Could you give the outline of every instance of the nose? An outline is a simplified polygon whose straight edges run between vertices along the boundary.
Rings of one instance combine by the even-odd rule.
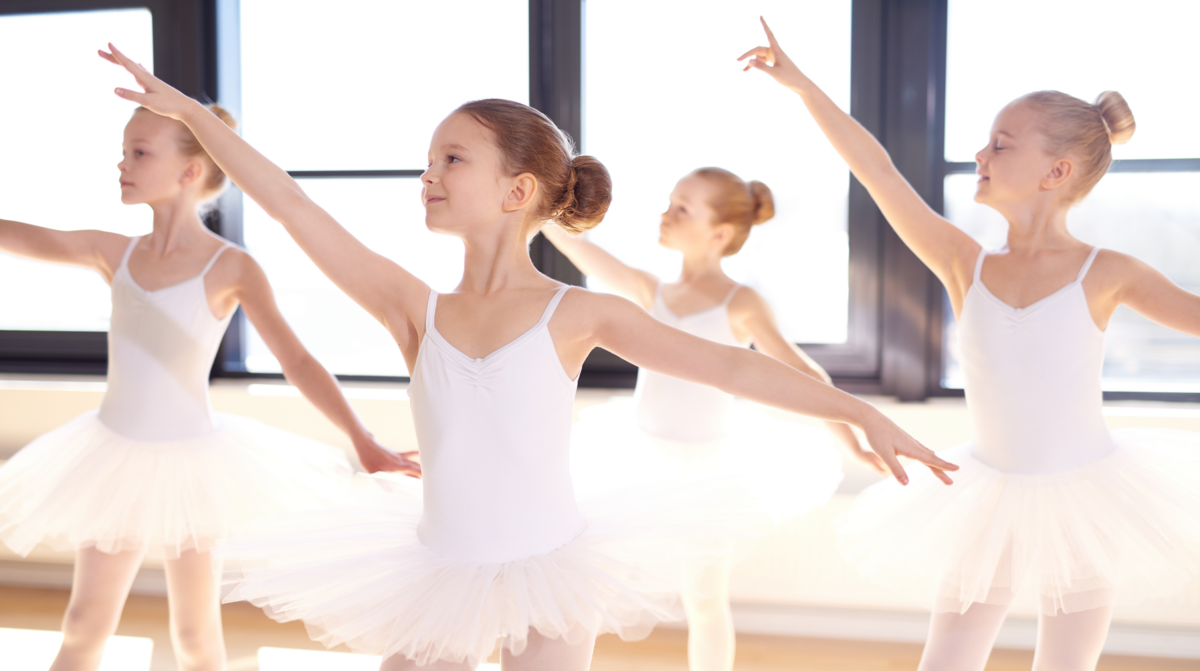
[[[434,182],[433,175],[433,166],[429,167],[421,174],[420,179],[423,184],[431,184]]]
[[[982,166],[985,162],[985,153],[986,147],[978,151],[975,155],[975,161],[978,166]]]

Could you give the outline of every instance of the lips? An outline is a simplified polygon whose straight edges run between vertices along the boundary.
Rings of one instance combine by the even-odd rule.
[[[445,197],[426,197],[424,203],[426,206],[442,202],[445,200]]]

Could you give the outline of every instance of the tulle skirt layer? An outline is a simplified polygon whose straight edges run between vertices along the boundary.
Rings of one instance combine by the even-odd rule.
[[[579,502],[587,526],[579,535],[553,551],[503,563],[485,564],[442,557],[421,543],[417,534],[422,505],[421,482],[388,475],[358,476],[354,504],[308,514],[277,517],[238,530],[238,535],[214,547],[214,556],[224,562],[225,601],[248,600],[278,621],[304,620],[311,637],[329,646],[344,644],[361,653],[407,657],[422,665],[435,660],[482,662],[500,642],[516,654],[525,649],[531,627],[547,637],[576,642],[600,633],[614,633],[631,640],[646,636],[657,621],[682,619],[679,592],[683,574],[719,560],[737,540],[767,533],[764,512],[730,509],[732,492],[741,492],[727,480],[615,491]]]
[[[1112,433],[1117,448],[1106,457],[1067,472],[1046,474],[1015,474],[998,471],[975,459],[968,443],[940,455],[961,467],[952,486],[943,485],[922,469],[912,469],[912,482],[907,488],[886,480],[864,491],[852,509],[836,521],[843,556],[869,578],[932,604],[934,610],[963,612],[973,603],[1000,602],[1029,582],[1037,590],[1042,613],[1074,612],[1125,601],[1132,601],[1175,593],[1197,576],[1200,553],[1200,434],[1173,430],[1120,429]]]
[[[206,436],[170,441],[137,441],[113,433],[92,411],[32,441],[0,468],[0,538],[15,552],[24,556],[41,542],[60,550],[94,547],[108,553],[145,548],[149,553],[175,559],[182,550],[206,550],[215,539],[228,535],[234,527],[268,514],[333,504],[349,486],[353,471],[341,450],[235,415],[217,414],[218,430]]]
[[[843,478],[841,454],[825,429],[781,420],[747,404],[736,403],[730,414],[725,439],[702,443],[676,441],[648,434],[636,425],[634,399],[620,399],[583,410],[572,432],[572,470],[579,492],[600,492],[633,484],[733,476],[747,483],[740,505],[748,509],[767,509],[777,523],[824,505],[832,496]]]

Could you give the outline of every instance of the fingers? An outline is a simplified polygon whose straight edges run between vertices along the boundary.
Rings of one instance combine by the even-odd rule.
[[[763,27],[768,38],[768,42],[772,48],[776,48],[778,45],[777,41],[771,30],[765,20],[761,15],[760,17],[760,21]]]
[[[134,91],[122,88],[117,88],[113,91],[120,97],[145,106],[145,100],[146,94],[141,92]]]
[[[756,47],[748,51],[737,59],[739,61],[743,60],[749,57],[754,56],[765,60],[769,54],[769,49],[766,47],[761,47]]]
[[[878,455],[887,467],[893,477],[903,485],[907,485],[909,480],[907,474],[894,453],[887,453]]]
[[[110,53],[102,50],[98,50],[98,55],[102,58],[111,63],[115,64],[120,65],[120,62]]]
[[[762,58],[755,57],[748,61],[747,64],[743,69],[744,72],[752,68],[758,69],[768,73],[769,75],[772,66],[768,65],[767,61]]]
[[[936,477],[946,485],[952,485],[953,481],[948,474],[941,469],[931,466],[927,466],[934,475]]]

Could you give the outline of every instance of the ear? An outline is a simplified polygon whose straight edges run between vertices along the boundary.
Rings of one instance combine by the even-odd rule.
[[[189,160],[185,165],[184,169],[180,177],[180,182],[181,186],[186,187],[198,182],[203,176],[204,167],[199,160]]]
[[[732,238],[735,232],[735,228],[733,224],[729,223],[719,223],[713,225],[710,240],[719,248],[724,249],[728,244]]]
[[[1073,173],[1073,161],[1069,158],[1061,158],[1054,162],[1049,171],[1041,181],[1041,187],[1046,190],[1051,190],[1061,187],[1070,177]]]
[[[502,212],[516,212],[533,204],[538,196],[538,183],[535,177],[529,173],[523,173],[511,179],[510,187],[504,198],[502,205]]]

